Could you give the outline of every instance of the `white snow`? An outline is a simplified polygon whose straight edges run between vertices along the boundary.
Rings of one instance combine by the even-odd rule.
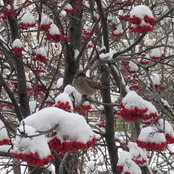
[[[27,88],[30,88],[31,90],[32,87],[29,76],[29,73],[25,73],[26,81]]]
[[[70,5],[72,4],[67,3],[65,7],[65,9],[72,10],[74,8]]]
[[[9,136],[8,136],[6,128],[3,122],[0,120],[0,140],[9,139]]]
[[[129,152],[132,156],[133,159],[141,161],[144,160],[148,161],[147,158],[147,152],[143,149],[137,146],[137,143],[132,142],[128,142],[127,148],[128,147],[129,148]]]
[[[46,15],[44,15],[41,20],[41,25],[44,25],[53,23],[53,21]]]
[[[40,54],[41,55],[45,57],[46,59],[47,57],[47,53],[45,48],[43,47],[39,47],[41,48],[37,48],[36,51],[36,55]]]
[[[162,55],[161,50],[159,48],[156,48],[152,49],[152,50],[150,54],[151,57],[161,57]]]
[[[128,63],[130,64],[127,66],[129,66],[129,70],[132,71],[138,71],[139,67],[133,62],[132,61]]]
[[[134,109],[136,107],[142,110],[146,109],[147,108],[148,108],[148,112],[147,110],[146,114],[155,113],[157,113],[157,111],[154,105],[151,103],[145,100],[134,91],[129,91],[127,95],[123,98],[122,102],[125,108],[129,110]]]
[[[142,172],[139,166],[132,160],[128,159],[125,163],[124,167],[123,168],[123,174],[127,172],[130,172],[132,174],[142,174]]]
[[[35,22],[35,20],[32,14],[28,12],[24,14],[21,20],[21,22],[22,22],[26,24],[34,24]]]
[[[109,61],[113,60],[113,55],[118,52],[114,50],[112,50],[111,49],[109,53],[104,53],[100,54],[100,59]]]
[[[85,7],[90,8],[89,2],[87,0],[83,0],[83,2],[82,2]]]
[[[10,153],[8,152],[13,153],[15,152],[14,149],[13,150],[11,145],[1,145],[0,148],[0,152],[6,153]],[[0,171],[1,173],[1,169]]]
[[[64,92],[68,94],[70,95],[68,96],[72,96],[71,99],[74,103],[75,106],[78,106],[80,104],[82,97],[82,96],[73,86],[69,85],[68,85],[64,88]]]
[[[74,52],[74,59],[76,60],[79,54],[79,50],[75,49]]]
[[[30,126],[26,125],[21,125],[21,126],[17,128],[17,134],[15,142],[15,148],[17,149],[16,152],[19,153],[27,154],[34,153],[38,153],[41,159],[46,157],[50,155],[51,155],[51,153],[48,144],[44,135],[35,136],[39,134],[37,131],[37,130]],[[26,134],[26,137],[21,135]]]
[[[59,78],[57,81],[57,88],[61,88],[63,85],[63,78]]]
[[[171,108],[171,107],[167,100],[165,100],[161,98],[161,103],[162,101],[163,105],[169,108]]]
[[[12,44],[12,48],[17,47],[18,48],[22,48],[23,46],[23,44],[20,39],[15,39]]]
[[[31,101],[29,101],[30,112],[33,113],[35,112],[37,104],[37,101],[35,100]]]
[[[122,23],[121,25],[121,23],[117,25],[117,29],[113,31],[113,34],[118,35],[122,33],[123,33]]]
[[[57,129],[56,127],[57,133],[56,137],[62,141],[73,141],[85,143],[88,141],[92,140],[94,136],[94,134],[84,118],[84,117],[78,114],[72,113],[67,112],[61,109],[53,107],[49,107],[41,110],[29,116],[22,121],[22,124],[31,126],[35,128],[36,130],[41,131],[47,131],[58,125]]]
[[[85,31],[90,33],[93,27],[93,24],[91,22],[87,22],[83,25],[85,26],[83,27]]]
[[[120,154],[119,160],[118,161],[117,166],[124,166],[127,160],[131,160],[132,157],[130,153],[126,151],[122,151]]]
[[[55,101],[56,105],[58,101],[65,103],[68,102],[70,107],[70,110],[73,111],[74,107],[73,109],[73,104],[70,97],[67,93],[62,93],[58,95],[55,99]]]
[[[149,142],[158,144],[165,143],[166,141],[166,139],[164,133],[158,131],[158,129],[154,126],[150,126],[148,127],[142,128],[138,137],[138,140],[143,142],[147,142],[147,143]]]
[[[60,32],[58,28],[55,24],[51,24],[49,30],[49,34],[52,35],[60,35]]]
[[[98,173],[96,169],[95,170],[95,165],[94,161],[90,161],[86,164],[85,173],[86,174],[97,174]]]
[[[152,81],[154,85],[160,85],[160,78],[158,74],[155,73],[150,76]]]
[[[143,19],[145,15],[149,16],[149,17],[153,18],[153,16],[152,12],[148,6],[142,5],[137,5],[139,6],[135,6],[130,12],[130,17],[133,17],[135,14],[135,16],[140,18]]]
[[[174,135],[174,131],[172,126],[167,120],[161,119],[156,123],[156,125],[160,131],[164,131],[165,134],[173,135],[172,134]]]

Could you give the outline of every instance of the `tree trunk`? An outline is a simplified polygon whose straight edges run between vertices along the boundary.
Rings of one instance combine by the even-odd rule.
[[[116,171],[116,167],[118,160],[117,148],[115,144],[115,139],[114,123],[114,119],[113,106],[104,106],[105,115],[106,123],[106,131],[105,136],[108,149],[111,165],[113,174],[119,174]],[[106,88],[101,90],[102,94],[102,98],[104,103],[111,103],[110,86],[110,73],[107,68],[108,67],[102,67],[101,70],[102,74],[101,81],[103,87],[104,85]]]
[[[74,51],[76,50],[81,51],[81,47],[82,39],[81,41],[82,35],[82,20],[83,10],[81,9],[77,9],[75,14],[71,14],[69,18],[70,24],[69,32],[70,40],[70,44],[66,43],[66,55],[65,70],[63,86],[65,87],[67,85],[72,83],[73,77],[78,70],[79,68],[79,66],[80,56],[77,60],[74,56]],[[79,0],[71,0],[71,5],[78,3],[80,4],[82,2]]]
[[[17,77],[17,81],[18,91],[19,101],[21,112],[24,118],[30,115],[29,100],[28,100],[26,84],[26,80],[24,66],[22,58],[22,56],[18,57],[15,57],[14,55],[14,60],[16,65]],[[16,18],[9,16],[8,15],[8,20],[10,27],[11,33],[11,37],[12,43],[15,39],[20,38],[20,31],[19,26],[17,22]]]

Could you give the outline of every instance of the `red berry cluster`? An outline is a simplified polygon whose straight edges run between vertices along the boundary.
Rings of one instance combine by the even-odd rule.
[[[129,89],[132,90],[142,91],[141,90],[140,88],[137,80],[135,80],[131,82],[130,85]]]
[[[73,8],[78,10],[79,9],[83,9],[83,5],[82,7],[83,0],[79,0],[81,1],[76,1],[73,6]]]
[[[22,47],[14,47],[10,50],[14,53],[15,56],[22,56],[22,51],[25,49]]]
[[[47,38],[46,36],[45,40],[49,40],[54,43],[60,43],[58,42],[69,40],[69,37],[62,37],[61,35],[57,34],[53,35],[49,34],[47,34]]]
[[[61,35],[57,34],[54,35],[48,34],[46,38],[45,39],[45,40],[49,40],[55,43],[57,43],[61,41]]]
[[[151,59],[155,60],[159,60],[162,59],[162,56],[159,57],[151,56]]]
[[[69,102],[64,102],[66,103],[59,101],[58,101],[56,105],[53,105],[56,107],[64,110],[68,112],[71,112],[71,108],[69,104]]]
[[[10,4],[5,4],[5,7],[3,9],[0,13],[1,14],[0,18],[3,19],[7,19],[8,16],[12,17],[16,17],[16,14],[14,10],[10,8],[8,8],[6,7],[10,5],[11,6]]]
[[[151,124],[159,121],[160,117],[158,117],[156,113],[152,113],[152,114],[150,114],[149,118],[147,117],[147,119],[144,119],[144,121],[143,124],[145,124],[145,125],[151,125]],[[150,117],[151,117],[151,118]],[[149,118],[150,118],[150,119]]]
[[[104,119],[100,119],[99,122],[100,123],[95,124],[99,127],[101,127],[105,128],[106,126],[105,120]]]
[[[35,88],[34,87],[34,92],[38,93],[39,92],[45,92],[46,90],[45,86],[40,84],[37,84]]]
[[[150,17],[146,15],[145,14],[144,19],[145,22],[150,24],[153,25],[155,24],[155,19]]]
[[[76,10],[72,9],[65,9],[63,10],[67,12],[65,13],[70,13],[74,14],[77,13]]]
[[[0,145],[10,144],[11,142],[11,140],[9,139],[2,139],[4,140],[0,140]]]
[[[43,24],[39,26],[39,30],[42,31],[47,31],[50,27],[51,24]]]
[[[131,174],[131,173],[127,171],[122,174]]]
[[[82,40],[84,41],[90,38],[91,38],[92,34],[92,33],[87,31],[84,29],[82,29]]]
[[[142,148],[145,148],[149,151],[163,151],[166,146],[168,143],[167,141],[162,143],[158,144],[151,142],[144,142],[137,140],[136,141],[137,145]]]
[[[62,142],[61,144],[61,141],[59,139],[55,138],[51,140],[48,144],[50,148],[51,149],[52,149],[58,152],[62,152],[65,153],[63,152],[74,151],[78,151],[80,149],[85,149],[95,144],[96,142],[96,138],[93,138],[90,142],[89,140],[86,144],[79,142]]]
[[[132,32],[141,33],[146,33],[150,31],[153,31],[154,28],[151,26],[147,26],[146,25],[142,26],[130,27],[130,29]]]
[[[136,107],[133,109],[131,109],[129,110],[124,107],[124,104],[120,103],[122,104],[120,104],[121,110],[118,114],[122,116],[125,120],[130,121],[135,121],[139,119],[143,119],[144,120],[147,115],[145,117],[145,113],[149,110],[147,108],[145,109],[140,109],[137,107]]]
[[[129,19],[129,23],[130,22],[133,24],[139,25],[141,22],[141,18],[139,18],[134,15],[133,17],[129,17],[128,21]]]
[[[123,166],[121,166],[117,165],[116,170],[117,171],[118,171],[122,172],[123,170]]]
[[[166,134],[166,136],[165,136],[167,141],[168,141],[169,144],[173,144],[174,142],[174,137],[170,136],[172,135]]]
[[[33,61],[37,61],[37,60],[43,63],[47,63],[48,59],[44,56],[40,54],[37,54],[36,57],[33,58]]]
[[[142,160],[138,160],[132,159],[136,164],[142,165],[146,163],[147,161],[143,159]]]
[[[169,151],[171,152],[169,152],[170,155],[174,155],[174,152]]]
[[[25,161],[30,165],[39,166],[43,166],[48,164],[53,157],[53,155],[50,155],[45,158],[41,159],[40,158],[38,154],[38,153],[23,154],[19,153],[18,155],[18,153],[14,153],[13,157],[19,159],[23,160],[21,161]]]
[[[79,107],[75,110],[73,111],[76,112],[81,115],[85,116],[86,115],[86,111],[87,112],[93,108],[89,105],[87,105]]]
[[[118,16],[119,20],[122,21],[129,21],[130,15],[127,15],[123,16]]]
[[[26,30],[32,27],[35,27],[36,23],[29,24],[22,22],[20,22],[19,25],[22,30]]]
[[[112,33],[112,36],[115,37],[120,37],[124,35],[123,33],[117,34]]]

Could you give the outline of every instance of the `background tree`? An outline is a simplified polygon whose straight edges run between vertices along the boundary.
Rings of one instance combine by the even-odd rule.
[[[173,14],[174,9],[172,1],[158,1],[144,0],[138,1],[126,0],[92,0],[88,1],[76,0],[49,0],[17,1],[5,0],[0,2],[0,18],[1,22],[0,29],[0,62],[1,66],[0,83],[1,100],[0,145],[0,154],[2,158],[2,168],[5,172],[24,173],[65,173],[122,173],[127,174],[138,173],[168,173],[173,171],[173,150],[172,146],[174,142],[173,117],[174,62],[173,57]],[[71,84],[74,76],[78,71],[82,71],[92,80],[101,84],[101,89],[92,96],[83,97]],[[91,130],[86,123],[76,113],[82,115],[95,133],[95,139]],[[70,115],[76,118],[76,126]],[[35,147],[41,142],[44,147]],[[44,154],[41,149],[46,149]]]

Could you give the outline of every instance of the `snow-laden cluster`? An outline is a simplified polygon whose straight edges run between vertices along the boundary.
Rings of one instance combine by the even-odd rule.
[[[151,75],[151,79],[153,84],[156,85],[160,85],[160,78],[158,74],[155,73]]]
[[[164,132],[166,140],[169,141],[167,142],[171,144],[174,143],[174,130],[170,123],[166,120],[162,119],[160,119],[156,124],[157,127],[159,131]]]
[[[137,163],[133,161],[133,157],[131,153],[126,151],[122,151],[119,158],[116,169],[116,171],[121,171],[119,172],[126,173],[135,174],[135,170],[136,172],[136,174],[142,174],[142,172],[140,168]]]
[[[22,125],[17,128],[17,134],[15,142],[15,148],[17,149],[14,155],[15,158],[17,158],[21,159],[31,165],[36,165],[43,166],[49,163],[49,162],[53,157],[51,154],[51,152],[46,139],[44,135],[39,135],[39,132],[34,128],[30,126],[26,125]]]
[[[58,108],[53,107],[49,107],[41,110],[33,114],[26,118],[22,121],[22,124],[31,126],[37,130],[40,131],[47,131],[53,128],[57,125],[59,126],[56,129],[58,133],[55,137],[56,137],[62,141],[60,142],[69,141],[73,141],[85,143],[90,140],[94,137],[94,134],[91,129],[89,125],[87,124],[85,119],[81,115],[74,113],[70,113]]]
[[[74,7],[71,6],[71,4],[67,3],[64,8],[64,11],[67,13],[76,13],[76,10],[72,8]]]
[[[160,81],[160,77],[157,73],[153,73],[150,77],[151,79],[150,88],[153,88],[151,89],[155,88],[155,89],[158,93],[162,93],[160,92],[162,91],[166,88],[162,85],[161,85]]]
[[[152,119],[154,119],[158,118],[157,115],[158,114],[156,109],[154,105],[151,103],[145,100],[134,91],[129,91],[127,95],[124,97],[120,106],[121,106],[121,110],[119,114],[125,119],[129,121],[135,121],[139,119],[140,119],[148,121],[152,121]]]
[[[147,159],[147,154],[145,150],[137,146],[137,143],[132,142],[128,142],[127,148],[128,146],[129,150],[130,155],[131,153],[132,159],[135,163],[140,165],[144,165],[146,164],[148,160]]]
[[[112,36],[117,37],[124,35],[123,34],[123,28],[119,18],[116,16],[111,15],[113,14],[109,14],[107,20],[108,18],[109,23],[108,24],[111,29],[112,33]]]
[[[18,56],[22,56],[22,52],[24,49],[23,43],[22,43],[20,39],[15,39],[12,44],[12,49],[11,49],[14,54],[14,55]]]
[[[130,22],[132,23],[132,27],[131,25],[130,29],[132,32],[145,33],[149,31],[153,31],[153,26],[152,26],[155,22],[155,20],[154,20],[152,12],[148,6],[142,5],[137,5],[139,6],[135,6],[130,12],[130,16],[129,21]]]
[[[162,57],[162,53],[160,49],[159,48],[156,48],[152,49],[152,50],[150,54],[150,57],[155,60],[160,60]]]
[[[80,149],[85,149],[95,144],[95,139],[94,134],[90,127],[87,123],[83,116],[79,115],[79,114],[67,112],[61,109],[54,107],[50,107],[41,110],[33,114],[22,120],[21,125],[17,129],[17,133],[15,146],[16,152],[14,155],[15,158],[18,158],[32,165],[38,165],[42,166],[48,164],[52,157],[50,150],[54,150],[58,153],[64,153],[68,151],[76,151]],[[63,93],[62,97],[65,96]]]
[[[44,15],[41,20],[40,26],[39,29],[41,31],[47,31],[50,27],[50,25],[54,22],[46,15]]]
[[[139,147],[144,148],[145,148],[149,151],[163,151],[166,146],[168,143],[165,137],[164,133],[159,131],[156,126],[147,126],[149,127],[142,128],[139,135],[137,141],[136,139],[136,143],[137,143]]]
[[[53,106],[66,110],[64,111],[72,112],[74,109],[73,104],[69,95],[70,94],[64,93],[62,93],[58,95],[55,100],[55,105]]]
[[[35,26],[36,24],[34,17],[31,13],[28,12],[26,13],[22,16],[20,24],[20,28],[23,30],[26,30],[30,28]]]
[[[16,17],[16,15],[15,10],[14,12],[11,2],[10,4],[10,0],[9,2],[7,1],[6,1],[3,8],[1,9],[0,18],[0,19],[4,19],[3,20],[8,18],[6,17]]]
[[[128,65],[128,72],[131,73],[137,73],[139,69],[139,68],[134,62],[130,61]]]
[[[45,48],[43,47],[39,47],[41,48],[37,48],[36,51],[36,57],[32,59],[35,61],[39,61],[43,63],[46,63],[48,61],[47,57],[47,53]]]

